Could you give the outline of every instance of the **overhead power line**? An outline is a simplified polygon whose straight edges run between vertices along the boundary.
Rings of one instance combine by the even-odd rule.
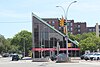
[[[33,21],[0,21],[0,23],[28,23]]]

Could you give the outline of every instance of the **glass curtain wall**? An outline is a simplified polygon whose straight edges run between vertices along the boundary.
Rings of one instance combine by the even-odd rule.
[[[64,37],[57,32],[51,28],[46,24],[42,22],[42,21],[37,18],[33,16],[32,18],[33,20],[32,24],[33,26],[34,40],[34,45],[33,43],[34,48],[33,46],[34,50],[33,49],[34,53],[34,57],[36,58],[40,58],[48,56],[56,55],[57,53],[57,49],[56,51],[57,47],[57,41],[60,47],[61,48],[65,48],[66,46],[64,44]]]

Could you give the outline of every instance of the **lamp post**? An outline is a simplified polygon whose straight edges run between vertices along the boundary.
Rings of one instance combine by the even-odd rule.
[[[67,19],[69,7],[74,3],[78,2],[76,1],[71,2],[68,6],[66,12],[65,9],[61,6],[57,6],[55,7],[59,7],[63,10],[64,14],[64,17],[66,21],[65,20],[66,26],[65,25],[66,28],[66,38],[65,36],[66,40],[66,45],[67,51],[66,49],[67,60],[69,56],[68,55],[68,37],[67,24]]]

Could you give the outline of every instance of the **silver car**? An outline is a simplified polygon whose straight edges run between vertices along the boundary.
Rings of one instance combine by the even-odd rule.
[[[84,58],[87,62],[87,60],[91,60],[91,57],[95,56],[94,55],[94,53],[91,53],[87,54]]]
[[[92,60],[100,60],[100,53],[97,53],[95,54],[89,58]]]

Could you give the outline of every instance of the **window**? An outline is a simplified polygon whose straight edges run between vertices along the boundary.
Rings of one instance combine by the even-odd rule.
[[[61,27],[59,27],[59,30],[61,30]]]
[[[80,29],[78,29],[78,32],[80,32]]]
[[[49,24],[51,24],[51,21],[48,21]]]
[[[68,31],[71,31],[69,29],[68,27]]]
[[[73,34],[73,32],[69,32],[72,34]]]
[[[69,23],[67,21],[67,26],[69,26]]]
[[[95,29],[93,29],[93,32],[95,32]]]
[[[80,28],[80,25],[78,25],[78,28]]]
[[[71,25],[72,27],[72,22]]]
[[[93,29],[89,29],[90,33],[92,30]]]
[[[55,23],[56,22],[52,21],[52,25],[55,25]]]
[[[71,32],[73,30],[71,26]]]
[[[72,26],[74,24],[70,22],[69,23],[68,21],[67,26]]]

